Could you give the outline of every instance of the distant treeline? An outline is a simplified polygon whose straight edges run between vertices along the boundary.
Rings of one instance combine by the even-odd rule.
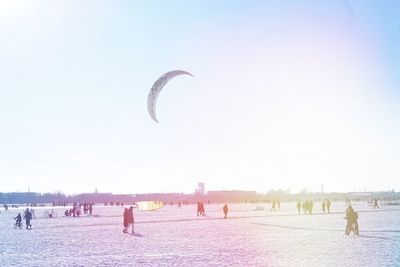
[[[80,203],[86,202],[115,204],[120,203],[130,204],[138,201],[151,200],[160,200],[168,204],[179,203],[196,203],[200,201],[207,203],[237,203],[241,202],[246,203],[268,203],[272,201],[295,201],[308,199],[312,199],[316,201],[321,201],[328,198],[332,201],[344,201],[348,200],[355,201],[366,201],[375,198],[388,201],[400,200],[400,193],[392,192],[346,193],[304,193],[292,194],[282,191],[271,191],[265,194],[257,194],[256,191],[224,190],[226,191],[209,191],[206,195],[194,194],[172,193],[136,194],[132,195],[128,194],[96,193],[90,193],[74,195],[66,195],[62,193],[48,193],[22,192],[0,193],[0,204],[20,204],[37,205],[50,204],[56,206],[65,206],[75,202]]]

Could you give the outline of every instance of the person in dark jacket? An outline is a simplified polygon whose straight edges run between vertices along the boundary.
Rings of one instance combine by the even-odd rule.
[[[22,217],[20,213],[18,213],[18,215],[13,219],[17,221],[16,222],[15,224],[19,227],[21,228],[21,225]]]
[[[32,228],[32,224],[31,226],[30,222],[32,218],[32,214],[29,210],[28,207],[25,212],[24,219],[25,217],[26,223],[26,229],[28,229],[28,226],[30,230]]]

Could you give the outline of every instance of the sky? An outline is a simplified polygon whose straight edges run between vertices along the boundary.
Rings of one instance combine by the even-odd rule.
[[[24,191],[78,193],[95,191],[121,193],[177,192],[192,193],[199,182],[205,182],[207,190],[255,190],[262,193],[273,189],[318,191],[323,183],[325,192],[400,190],[400,15],[400,2],[396,0],[278,1],[153,1],[36,1],[0,0],[0,192]],[[147,98],[150,88],[158,77],[171,70],[187,70],[195,76],[179,76],[169,82],[160,93],[157,104],[158,125],[151,119],[147,111]]]

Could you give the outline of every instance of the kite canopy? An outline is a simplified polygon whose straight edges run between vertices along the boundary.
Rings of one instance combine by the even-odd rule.
[[[167,83],[173,78],[180,75],[187,75],[194,76],[190,73],[185,71],[179,70],[175,70],[166,73],[156,80],[151,89],[148,96],[147,105],[148,111],[152,119],[156,122],[158,122],[157,118],[156,117],[156,105],[158,96],[160,92]]]

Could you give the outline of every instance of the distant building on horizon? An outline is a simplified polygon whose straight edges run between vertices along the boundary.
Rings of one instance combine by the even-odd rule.
[[[201,195],[205,195],[205,183],[203,182],[199,182],[198,185],[198,189],[197,187],[196,193]]]
[[[232,190],[231,190],[221,190],[217,191],[208,191],[207,194],[207,198],[209,199],[213,202],[240,202],[253,201],[257,200],[257,192],[255,191]]]

